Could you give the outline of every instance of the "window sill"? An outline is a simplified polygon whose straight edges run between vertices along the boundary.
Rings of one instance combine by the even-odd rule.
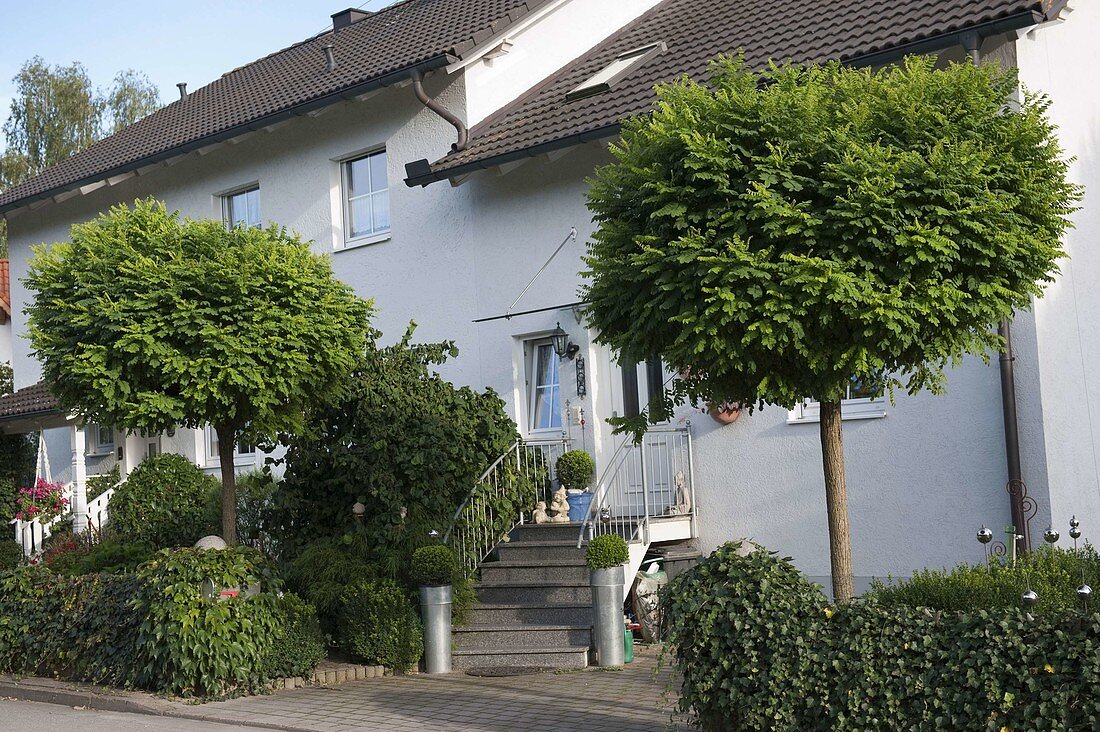
[[[334,248],[334,253],[355,249],[387,241],[391,239],[391,231],[382,233],[366,237],[362,237],[346,241],[342,246]]]
[[[849,414],[842,413],[842,422],[858,420],[877,419],[883,419],[887,417],[885,409],[880,411],[866,412],[857,412]],[[820,418],[817,414],[810,416],[788,417],[787,424],[793,425],[800,424],[816,424],[820,423]]]
[[[256,454],[247,454],[249,455],[238,456],[234,456],[234,466],[237,467],[251,466],[255,464],[256,458]],[[214,458],[208,458],[205,467],[208,469],[216,469],[220,468],[220,460],[215,456]]]
[[[115,452],[115,447],[113,447],[91,450],[85,452],[85,457],[105,457],[113,455]]]

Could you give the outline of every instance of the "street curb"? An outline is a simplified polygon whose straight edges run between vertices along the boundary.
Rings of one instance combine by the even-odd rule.
[[[128,697],[122,694],[113,694],[75,688],[63,682],[45,678],[29,677],[20,680],[9,677],[0,677],[0,699],[5,698],[66,706],[72,708],[80,707],[92,710],[186,719],[237,726],[278,730],[285,732],[316,732],[310,728],[244,720],[203,711],[197,706],[194,711],[180,707],[185,705],[163,700]]]

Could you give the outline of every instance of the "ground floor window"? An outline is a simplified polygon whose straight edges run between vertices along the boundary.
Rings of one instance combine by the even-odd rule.
[[[529,428],[530,432],[547,431],[560,431],[562,427],[561,404],[560,359],[554,351],[551,339],[541,339],[525,344],[527,372],[526,378],[529,415]]]
[[[841,403],[842,420],[880,418],[886,416],[886,399],[881,393],[881,384],[853,377],[848,383],[845,397]],[[789,412],[788,422],[820,422],[820,404],[817,400],[808,399]]]
[[[217,463],[220,455],[220,447],[217,432],[213,427],[208,425],[206,428],[207,459],[209,463]],[[234,458],[243,458],[255,456],[256,451],[256,447],[241,439],[234,447]]]

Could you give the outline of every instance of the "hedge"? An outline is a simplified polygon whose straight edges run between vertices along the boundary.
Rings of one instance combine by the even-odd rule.
[[[709,730],[890,730],[902,729],[987,730],[1097,730],[1100,723],[1100,615],[1080,612],[1034,617],[1019,609],[948,612],[856,602],[836,608],[788,562],[765,550],[744,551],[738,542],[722,546],[694,569],[677,577],[665,590],[664,606],[675,663],[682,677],[680,708]]]

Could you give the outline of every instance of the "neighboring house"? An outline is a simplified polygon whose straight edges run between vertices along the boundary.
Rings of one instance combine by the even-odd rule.
[[[1100,266],[1086,243],[1100,235],[1099,95],[1079,78],[1100,59],[1091,35],[1100,22],[1096,5],[1016,0],[905,0],[871,5],[857,0],[748,1],[408,0],[374,14],[350,10],[334,15],[335,29],[241,67],[0,196],[0,212],[8,219],[15,331],[24,332],[27,292],[19,282],[34,244],[66,239],[71,224],[89,219],[113,204],[153,195],[187,215],[286,225],[332,256],[335,273],[378,304],[376,323],[391,341],[415,318],[420,340],[455,339],[462,353],[443,373],[458,383],[499,390],[526,438],[551,440],[562,433],[593,454],[620,507],[642,505],[653,518],[643,529],[651,540],[693,538],[706,551],[731,538],[748,537],[792,557],[803,571],[828,585],[829,559],[815,403],[790,411],[768,408],[726,425],[690,408],[648,438],[644,461],[609,431],[606,418],[636,411],[669,376],[660,363],[624,364],[592,338],[575,311],[584,244],[594,228],[585,205],[586,176],[610,158],[606,150],[624,116],[647,110],[655,83],[687,74],[701,79],[713,55],[743,50],[749,63],[838,59],[857,66],[890,63],[907,53],[936,53],[943,62],[964,60],[972,47],[987,61],[1019,65],[1028,88],[1049,93],[1074,175],[1089,191],[1066,244],[1072,256],[1046,298],[1015,319],[1015,388],[1024,482],[1035,505],[1034,534],[1077,515],[1100,516],[1100,478],[1092,414],[1100,416],[1100,383],[1090,383],[1090,364],[1100,363],[1100,337],[1086,327],[1099,306]],[[853,555],[858,581],[980,558],[974,534],[980,523],[999,529],[1011,520],[999,365],[970,358],[950,373],[947,395],[899,396],[895,405],[862,397],[856,387],[844,407]],[[151,449],[178,451],[214,469],[206,433],[180,429],[173,436],[115,437],[126,470]],[[41,373],[24,339],[15,339],[16,386],[32,387]],[[696,497],[685,517],[656,518],[678,502],[677,473]],[[51,455],[72,455],[78,427],[51,436]],[[0,425],[31,422],[0,399]],[[576,347],[574,358],[557,357],[553,335]],[[242,465],[256,465],[264,457],[242,451]],[[457,117],[454,127],[436,111]]]
[[[11,281],[9,263],[8,259],[0,259],[0,363],[10,363],[12,359],[12,329]]]

